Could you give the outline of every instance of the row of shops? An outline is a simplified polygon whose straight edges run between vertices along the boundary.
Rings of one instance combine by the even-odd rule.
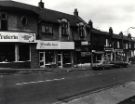
[[[71,41],[67,42],[57,41],[50,41],[36,40],[35,33],[12,32],[0,32],[0,67],[11,67],[22,68],[26,67],[29,68],[34,66],[31,66],[35,63],[37,63],[35,67],[45,67],[50,68],[61,67],[70,67],[74,65],[89,63],[90,66],[91,60],[90,45],[88,41],[83,41],[75,42]],[[92,50],[93,62],[96,63],[102,61],[100,60],[104,60],[108,63],[114,61],[129,61],[129,58],[133,55],[130,53],[135,53],[132,51],[125,51],[122,49],[105,48],[103,51],[100,51]],[[35,47],[32,46],[34,45]],[[34,51],[31,50],[36,50]]]
[[[73,53],[75,48],[74,47],[74,42],[70,42],[52,41],[48,41],[36,40],[36,34],[34,33],[15,32],[14,32],[0,32],[0,67],[11,67],[22,68],[27,67],[27,68],[32,67],[34,66],[30,66],[35,63],[39,63],[34,67],[68,67],[72,65],[73,65]],[[33,44],[35,46],[33,47]],[[36,51],[33,51],[34,50]],[[35,57],[36,56],[38,57]],[[35,58],[37,59],[34,59]],[[35,62],[36,61],[38,62]]]

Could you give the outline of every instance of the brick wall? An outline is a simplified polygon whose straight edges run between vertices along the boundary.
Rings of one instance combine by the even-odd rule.
[[[39,54],[37,50],[36,49],[36,44],[32,44],[30,45],[31,49],[31,68],[39,68],[40,67],[39,64]]]

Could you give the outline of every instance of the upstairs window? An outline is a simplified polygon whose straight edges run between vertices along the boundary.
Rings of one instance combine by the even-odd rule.
[[[106,39],[106,45],[104,46],[109,47],[109,39]]]
[[[120,48],[120,43],[121,42],[117,41],[117,48]]]
[[[129,47],[131,50],[131,43],[129,43]]]
[[[22,16],[24,17],[21,17],[21,22],[23,26],[26,26],[28,23],[28,18],[26,16]]]
[[[43,29],[41,29],[42,33],[49,34],[53,34],[53,29],[51,25],[42,25],[42,27],[41,28]]]
[[[62,22],[61,27],[61,31],[63,36],[68,36],[68,23],[66,22]]]
[[[79,23],[78,26],[78,32],[81,39],[84,39],[86,35],[86,32],[85,27],[83,23]]]
[[[7,15],[6,13],[1,13],[0,16],[0,30],[7,30],[8,28]]]
[[[80,38],[84,38],[84,33],[83,29],[84,27],[83,26],[79,26],[79,34]]]
[[[126,43],[125,46],[126,49],[128,49],[128,43]]]

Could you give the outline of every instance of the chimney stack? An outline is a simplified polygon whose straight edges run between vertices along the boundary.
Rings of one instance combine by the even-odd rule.
[[[40,0],[39,4],[38,5],[39,7],[43,9],[44,7],[44,2],[43,4],[42,0]]]
[[[88,23],[88,25],[91,27],[89,28],[93,28],[93,23],[90,19]]]
[[[113,34],[113,30],[111,26],[109,29],[109,34]]]
[[[76,9],[74,9],[74,16],[78,16],[78,10]]]

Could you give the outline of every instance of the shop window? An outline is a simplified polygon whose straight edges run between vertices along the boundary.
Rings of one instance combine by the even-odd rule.
[[[7,30],[8,28],[7,15],[6,13],[1,13],[0,16],[0,29],[3,30]]]
[[[26,26],[28,23],[28,18],[25,16],[24,16],[21,18],[21,22],[23,26]]]
[[[63,55],[63,64],[71,63],[71,53],[69,52],[64,52]]]
[[[29,45],[27,44],[22,44],[20,45],[19,46],[19,61],[24,61],[31,60],[28,58],[30,58],[29,54],[30,56]]]
[[[15,48],[14,44],[5,44],[7,43],[3,44],[1,42],[0,47],[0,62],[10,62],[15,61]]]
[[[42,33],[49,34],[53,34],[53,29],[51,25],[42,25],[41,29],[42,27]]]
[[[55,56],[54,51],[47,51],[49,52],[45,52],[45,60],[46,64],[51,64],[55,63]]]

